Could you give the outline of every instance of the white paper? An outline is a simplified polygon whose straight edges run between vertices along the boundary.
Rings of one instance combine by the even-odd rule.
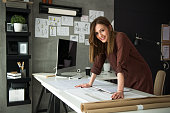
[[[48,15],[49,25],[54,26],[61,26],[61,17],[49,16]]]
[[[35,21],[35,37],[48,38],[49,34],[48,36],[49,32],[48,34],[49,31],[48,24],[49,26],[48,19],[46,19],[36,18]]]
[[[169,46],[167,45],[163,45],[162,48],[163,52],[162,50],[163,57],[164,59],[168,59],[169,57]]]
[[[89,22],[91,22],[96,18],[100,16],[104,16],[104,11],[99,11],[93,10],[89,10]]]
[[[60,17],[62,18],[62,25],[71,26],[73,26],[73,17],[64,16]]]
[[[163,40],[170,40],[169,37],[170,39],[169,32],[170,34],[170,30],[169,27],[163,27]]]
[[[87,15],[82,15],[81,20],[81,21],[88,22],[89,18]]]
[[[89,43],[89,39],[85,39],[85,45],[91,45]]]
[[[85,41],[85,35],[83,34],[79,34],[79,43],[84,43]]]
[[[76,21],[74,23],[74,34],[90,34],[90,23],[86,22],[82,22]]]
[[[56,27],[54,26],[50,26],[50,36],[56,36]]]
[[[69,27],[57,27],[57,35],[60,36],[69,36]]]
[[[78,35],[70,35],[70,40],[78,42]]]

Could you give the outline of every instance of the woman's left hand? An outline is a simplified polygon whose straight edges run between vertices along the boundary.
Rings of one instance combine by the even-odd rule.
[[[115,92],[111,97],[113,100],[116,99],[123,99],[124,98],[124,94],[123,91],[117,91],[119,92]]]

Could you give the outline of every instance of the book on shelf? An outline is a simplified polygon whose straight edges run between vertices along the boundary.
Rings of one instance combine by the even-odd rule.
[[[16,79],[21,78],[21,73],[15,72],[7,72],[7,78],[10,79]]]
[[[7,72],[7,75],[12,76],[21,76],[21,73],[15,72]]]
[[[21,78],[21,75],[17,76],[15,76],[7,75],[7,78],[10,79],[17,79]]]

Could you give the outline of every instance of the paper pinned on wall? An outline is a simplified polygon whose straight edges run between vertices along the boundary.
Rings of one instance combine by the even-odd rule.
[[[91,45],[89,43],[89,39],[85,39],[85,45]]]
[[[78,36],[76,35],[70,35],[70,40],[78,42]]]
[[[56,36],[56,27],[54,26],[50,26],[50,36]]]
[[[73,26],[73,17],[63,16],[61,17],[62,25],[70,26]]]
[[[89,17],[86,15],[82,15],[81,20],[81,21],[88,22]]]
[[[48,33],[49,35],[49,26],[48,28],[49,23],[48,19],[35,18],[35,37],[48,38],[49,37]]]
[[[163,45],[162,48],[162,52],[164,60],[165,59],[169,59],[169,45]]]
[[[90,23],[86,22],[82,22],[76,21],[74,23],[74,34],[90,34]]]
[[[61,26],[61,17],[49,16],[48,15],[49,25],[54,26]]]
[[[104,16],[104,11],[99,11],[93,10],[89,10],[89,22],[91,22],[96,18],[100,16]]]
[[[170,27],[163,27],[163,40],[170,40],[170,35],[169,37],[170,31]]]
[[[85,41],[85,35],[83,34],[79,34],[79,43],[84,43]]]
[[[57,35],[60,36],[69,36],[69,27],[57,27]]]

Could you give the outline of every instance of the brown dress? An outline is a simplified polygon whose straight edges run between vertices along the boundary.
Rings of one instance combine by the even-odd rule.
[[[148,65],[145,61],[144,59],[139,53],[132,43],[128,38],[125,33],[119,32],[117,32],[115,40],[114,48],[113,53],[109,54],[109,55],[105,53],[106,54],[101,54],[96,57],[94,61],[93,68],[92,66],[91,72],[96,74],[98,75],[100,74],[104,63],[106,59],[107,58],[113,70],[117,73],[123,73],[124,75],[125,81],[124,85],[126,86],[124,87],[129,87],[135,89],[145,92],[153,94],[153,85],[152,74]]]

